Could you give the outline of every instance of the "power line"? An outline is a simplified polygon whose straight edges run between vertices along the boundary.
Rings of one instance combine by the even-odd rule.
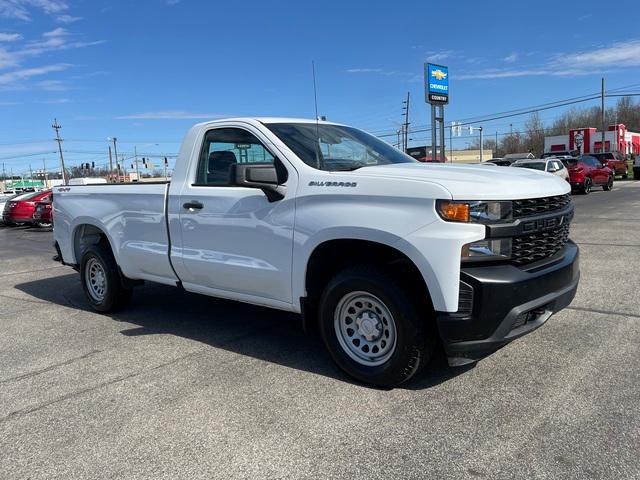
[[[561,103],[557,103],[544,107],[536,108],[516,113],[505,114],[492,117],[477,117],[477,120],[473,121],[464,121],[456,125],[467,126],[475,123],[486,122],[532,113],[561,107],[602,98],[601,95],[597,95],[578,100],[568,101]],[[608,94],[604,97],[636,96],[640,94],[633,93],[631,94]],[[432,130],[432,128],[415,129],[410,133],[417,133],[428,132]],[[390,137],[396,135],[392,133],[386,134],[376,135],[381,138]],[[445,126],[445,128],[451,128],[450,124],[449,126]]]

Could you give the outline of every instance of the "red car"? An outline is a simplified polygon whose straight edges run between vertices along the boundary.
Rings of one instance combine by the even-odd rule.
[[[46,201],[44,202],[51,201],[51,190],[36,192],[17,197],[6,203],[3,213],[3,222],[7,225],[11,226],[21,224],[29,224],[33,223],[33,215],[34,215],[37,202]]]
[[[583,155],[577,158],[561,159],[567,168],[569,175],[569,180],[572,188],[586,194],[590,193],[593,186],[600,186],[606,191],[610,191],[613,186],[614,174],[612,170],[601,163],[595,156]]]
[[[52,226],[53,221],[52,218],[52,203],[53,202],[49,201],[36,202],[35,210],[33,216],[33,224],[37,226],[45,228]]]
[[[613,171],[615,175],[622,175],[623,178],[626,179],[628,175],[627,167],[627,163],[623,156],[618,152],[607,152],[603,153],[596,153],[591,155],[596,157],[599,161],[603,163]]]

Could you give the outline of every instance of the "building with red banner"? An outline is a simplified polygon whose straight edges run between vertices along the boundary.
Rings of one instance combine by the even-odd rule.
[[[615,124],[609,126],[604,137],[604,150],[602,144],[602,133],[595,128],[583,128],[573,129],[569,131],[568,135],[550,136],[545,137],[544,152],[555,152],[571,150],[578,150],[583,154],[607,152],[618,152],[624,155],[636,155],[640,153],[640,133],[631,132],[627,130],[625,124]]]

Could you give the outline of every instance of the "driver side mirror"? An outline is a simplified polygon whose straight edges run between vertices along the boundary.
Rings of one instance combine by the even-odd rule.
[[[252,163],[240,164],[237,163],[232,165],[232,174],[233,184],[240,186],[251,188],[259,188],[264,192],[270,202],[282,199],[286,191],[286,187],[280,183],[287,178],[282,179],[282,175],[274,164],[270,163]]]

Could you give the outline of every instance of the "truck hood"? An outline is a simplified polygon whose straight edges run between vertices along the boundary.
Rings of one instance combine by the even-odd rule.
[[[453,199],[462,200],[509,200],[527,198],[536,198],[570,193],[570,186],[567,181],[557,176],[543,172],[525,168],[520,168],[479,165],[462,165],[419,163],[407,163],[379,166],[364,167],[352,172],[358,176],[367,177],[380,177],[422,181],[438,184],[450,192]]]

